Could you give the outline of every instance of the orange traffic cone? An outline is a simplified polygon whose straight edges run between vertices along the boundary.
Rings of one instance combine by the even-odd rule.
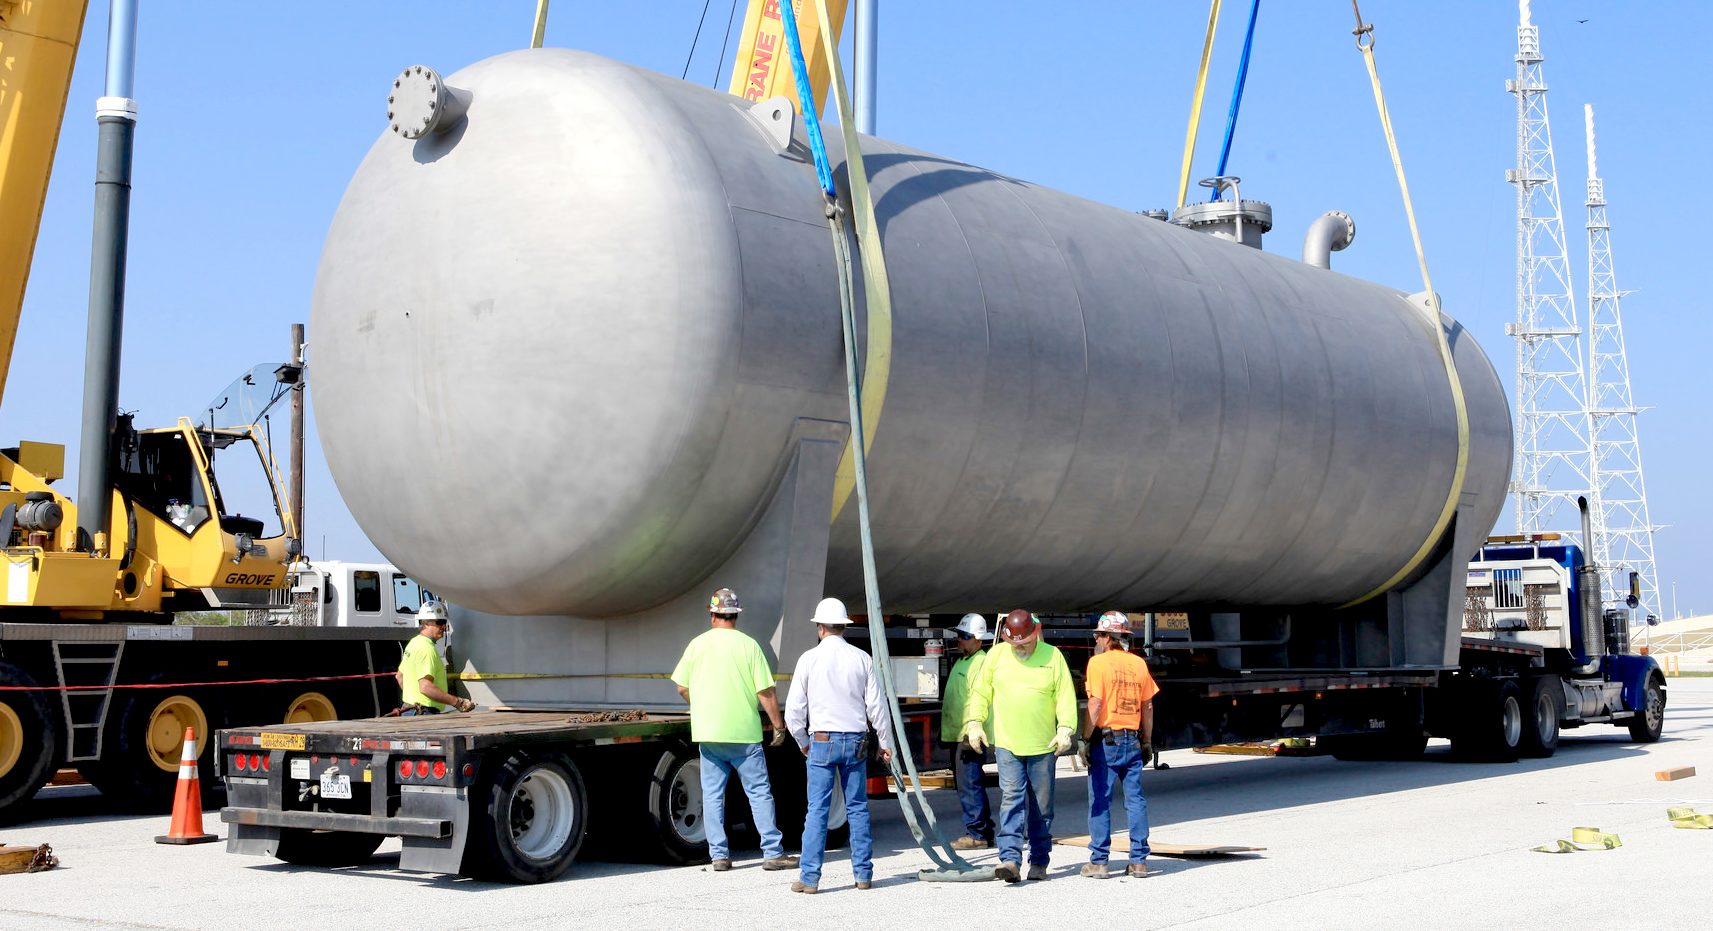
[[[186,845],[217,841],[219,837],[204,832],[201,819],[202,806],[196,760],[197,758],[194,729],[187,726],[185,733],[185,741],[182,753],[169,834],[155,837],[159,844]]]

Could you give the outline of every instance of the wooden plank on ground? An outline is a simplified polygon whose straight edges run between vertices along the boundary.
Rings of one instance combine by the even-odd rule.
[[[1655,772],[1656,781],[1672,781],[1692,777],[1697,774],[1694,766],[1681,766]]]
[[[1149,846],[1153,855],[1181,858],[1219,858],[1266,851],[1265,847],[1231,845],[1189,844],[1173,843],[1150,839]],[[1113,856],[1130,853],[1127,832],[1120,832],[1113,835],[1110,851]],[[1090,841],[1089,835],[1080,835],[1054,838],[1054,843],[1070,846],[1087,847]]]
[[[39,848],[35,846],[13,845],[6,845],[0,844],[0,874],[23,873],[28,871],[30,866],[35,860]]]

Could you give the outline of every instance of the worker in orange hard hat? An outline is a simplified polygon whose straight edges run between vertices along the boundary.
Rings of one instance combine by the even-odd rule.
[[[737,616],[743,611],[735,592],[722,587],[709,598],[710,629],[691,641],[670,677],[690,708],[692,740],[698,744],[701,764],[702,813],[713,871],[732,869],[724,819],[726,790],[729,779],[735,774],[749,799],[755,827],[761,836],[764,871],[796,868],[799,859],[785,854],[775,813],[764,750],[758,704],[766,709],[774,729],[772,746],[782,746],[786,732],[771,668],[757,641],[736,629]]]
[[[964,715],[966,742],[979,753],[987,743],[984,724],[991,712],[995,753],[1000,778],[1001,808],[997,836],[1000,862],[994,871],[997,878],[1013,883],[1024,877],[1019,873],[1023,836],[1026,829],[1029,843],[1028,880],[1045,880],[1052,842],[1051,827],[1054,814],[1055,757],[1071,753],[1078,709],[1068,666],[1059,650],[1040,641],[1040,622],[1028,611],[1019,609],[1006,614],[1000,629],[1001,642],[992,647],[970,692]]]
[[[1130,628],[1127,615],[1119,611],[1107,611],[1097,621],[1095,654],[1088,664],[1084,678],[1089,707],[1084,728],[1085,746],[1083,761],[1088,768],[1090,860],[1082,869],[1081,876],[1106,879],[1110,874],[1107,863],[1111,836],[1111,796],[1116,785],[1123,785],[1129,825],[1129,863],[1126,875],[1139,878],[1148,875],[1145,861],[1149,851],[1147,809],[1142,787],[1142,770],[1151,753],[1152,699],[1159,691],[1144,660],[1128,651]]]

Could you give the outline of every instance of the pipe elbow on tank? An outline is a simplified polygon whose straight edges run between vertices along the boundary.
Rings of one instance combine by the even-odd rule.
[[[1330,253],[1345,250],[1354,240],[1356,231],[1353,219],[1346,213],[1339,211],[1329,211],[1318,218],[1308,229],[1304,239],[1302,261],[1307,265],[1324,269],[1331,269]]]

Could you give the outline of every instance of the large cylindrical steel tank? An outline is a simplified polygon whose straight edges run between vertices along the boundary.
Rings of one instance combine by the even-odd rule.
[[[679,595],[731,555],[770,498],[796,419],[847,420],[833,251],[807,150],[778,151],[741,100],[590,54],[554,49],[505,53],[446,77],[467,96],[468,112],[450,131],[413,141],[384,133],[357,170],[327,236],[313,300],[314,406],[325,454],[348,507],[381,552],[447,598],[482,612],[607,617],[638,611]],[[1387,581],[1429,536],[1449,492],[1458,447],[1453,401],[1430,322],[1398,291],[868,137],[863,140],[894,289],[886,389],[869,461],[882,593],[890,610],[1340,603]],[[1511,452],[1508,407],[1492,366],[1468,333],[1447,320],[1470,416],[1466,513],[1487,528],[1502,505]],[[854,500],[834,521],[827,589],[861,600]]]

